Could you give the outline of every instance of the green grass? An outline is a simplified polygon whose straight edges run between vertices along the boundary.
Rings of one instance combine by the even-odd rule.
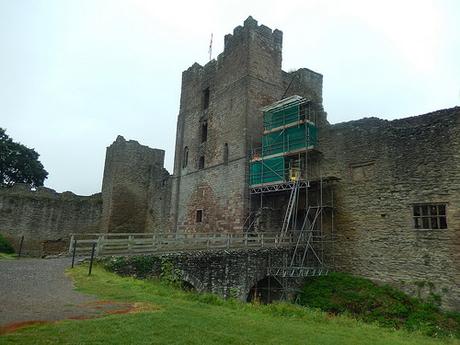
[[[16,254],[12,254],[2,253],[0,251],[0,260],[14,260],[16,258]]]
[[[366,322],[376,322],[382,326],[394,328],[403,328],[410,331],[416,331],[431,336],[451,336],[460,338],[460,313],[450,313],[442,312],[436,304],[440,302],[438,296],[432,295],[431,301],[424,301],[411,297],[396,289],[389,286],[380,286],[367,279],[356,277],[343,273],[332,273],[327,276],[319,277],[309,280],[304,287],[301,296],[301,304],[335,314],[347,313]]]
[[[332,316],[320,311],[290,304],[256,305],[221,299],[215,295],[184,292],[162,282],[149,280],[140,280],[128,277],[121,277],[97,267],[93,271],[93,276],[87,277],[87,267],[79,266],[70,272],[79,291],[97,295],[102,299],[129,302],[138,302],[151,303],[159,309],[135,314],[113,315],[97,319],[74,321],[63,321],[53,324],[31,327],[0,337],[0,343],[5,344],[178,344],[311,344],[319,345],[328,344],[386,344],[390,345],[407,344],[421,345],[436,344],[459,344],[455,339],[433,339],[414,333],[384,329],[376,325],[366,324],[345,316]]]

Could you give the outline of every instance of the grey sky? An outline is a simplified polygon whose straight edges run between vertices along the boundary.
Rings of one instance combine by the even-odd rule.
[[[289,1],[212,1],[84,0],[0,0],[0,127],[5,127],[11,137],[38,151],[50,176],[44,185],[60,191],[70,190],[78,194],[90,194],[100,191],[106,147],[111,144],[118,134],[146,145],[166,150],[166,167],[172,173],[176,119],[179,107],[181,73],[196,61],[201,64],[207,63],[210,34],[214,34],[213,57],[223,50],[223,37],[251,14],[261,24],[284,31],[283,69],[288,70],[307,67],[324,75],[324,105],[332,123],[372,116],[390,119],[420,114],[460,104],[460,2],[455,0],[445,1],[405,0]]]

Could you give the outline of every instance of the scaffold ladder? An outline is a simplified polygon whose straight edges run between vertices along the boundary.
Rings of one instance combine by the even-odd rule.
[[[294,184],[291,191],[287,207],[282,226],[281,233],[281,238],[285,237],[289,229],[289,225],[291,224],[292,216],[296,213],[299,188],[299,187],[298,179]]]

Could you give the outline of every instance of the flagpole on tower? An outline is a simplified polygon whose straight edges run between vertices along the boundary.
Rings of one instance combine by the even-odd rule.
[[[213,33],[211,33],[211,35],[209,47],[209,61],[211,61],[212,57],[212,49],[213,37]]]

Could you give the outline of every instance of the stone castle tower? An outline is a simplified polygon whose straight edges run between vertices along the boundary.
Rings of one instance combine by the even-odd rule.
[[[167,216],[170,191],[167,171],[163,168],[164,158],[164,150],[150,148],[132,140],[126,141],[122,136],[118,136],[115,142],[107,148],[102,189],[102,196],[103,204],[101,228],[102,232],[139,232],[162,231],[170,226],[167,222]]]
[[[173,231],[208,232],[241,231],[249,210],[248,181],[249,152],[251,148],[260,145],[263,129],[262,113],[260,108],[282,98],[295,94],[309,98],[322,112],[322,75],[306,69],[302,69],[289,73],[282,71],[282,32],[260,25],[251,16],[244,21],[244,26],[237,26],[232,33],[225,36],[224,51],[217,58],[202,66],[196,63],[183,72],[180,107],[177,125],[174,171],[172,180],[171,217]],[[323,111],[319,123],[326,123],[326,115]]]

